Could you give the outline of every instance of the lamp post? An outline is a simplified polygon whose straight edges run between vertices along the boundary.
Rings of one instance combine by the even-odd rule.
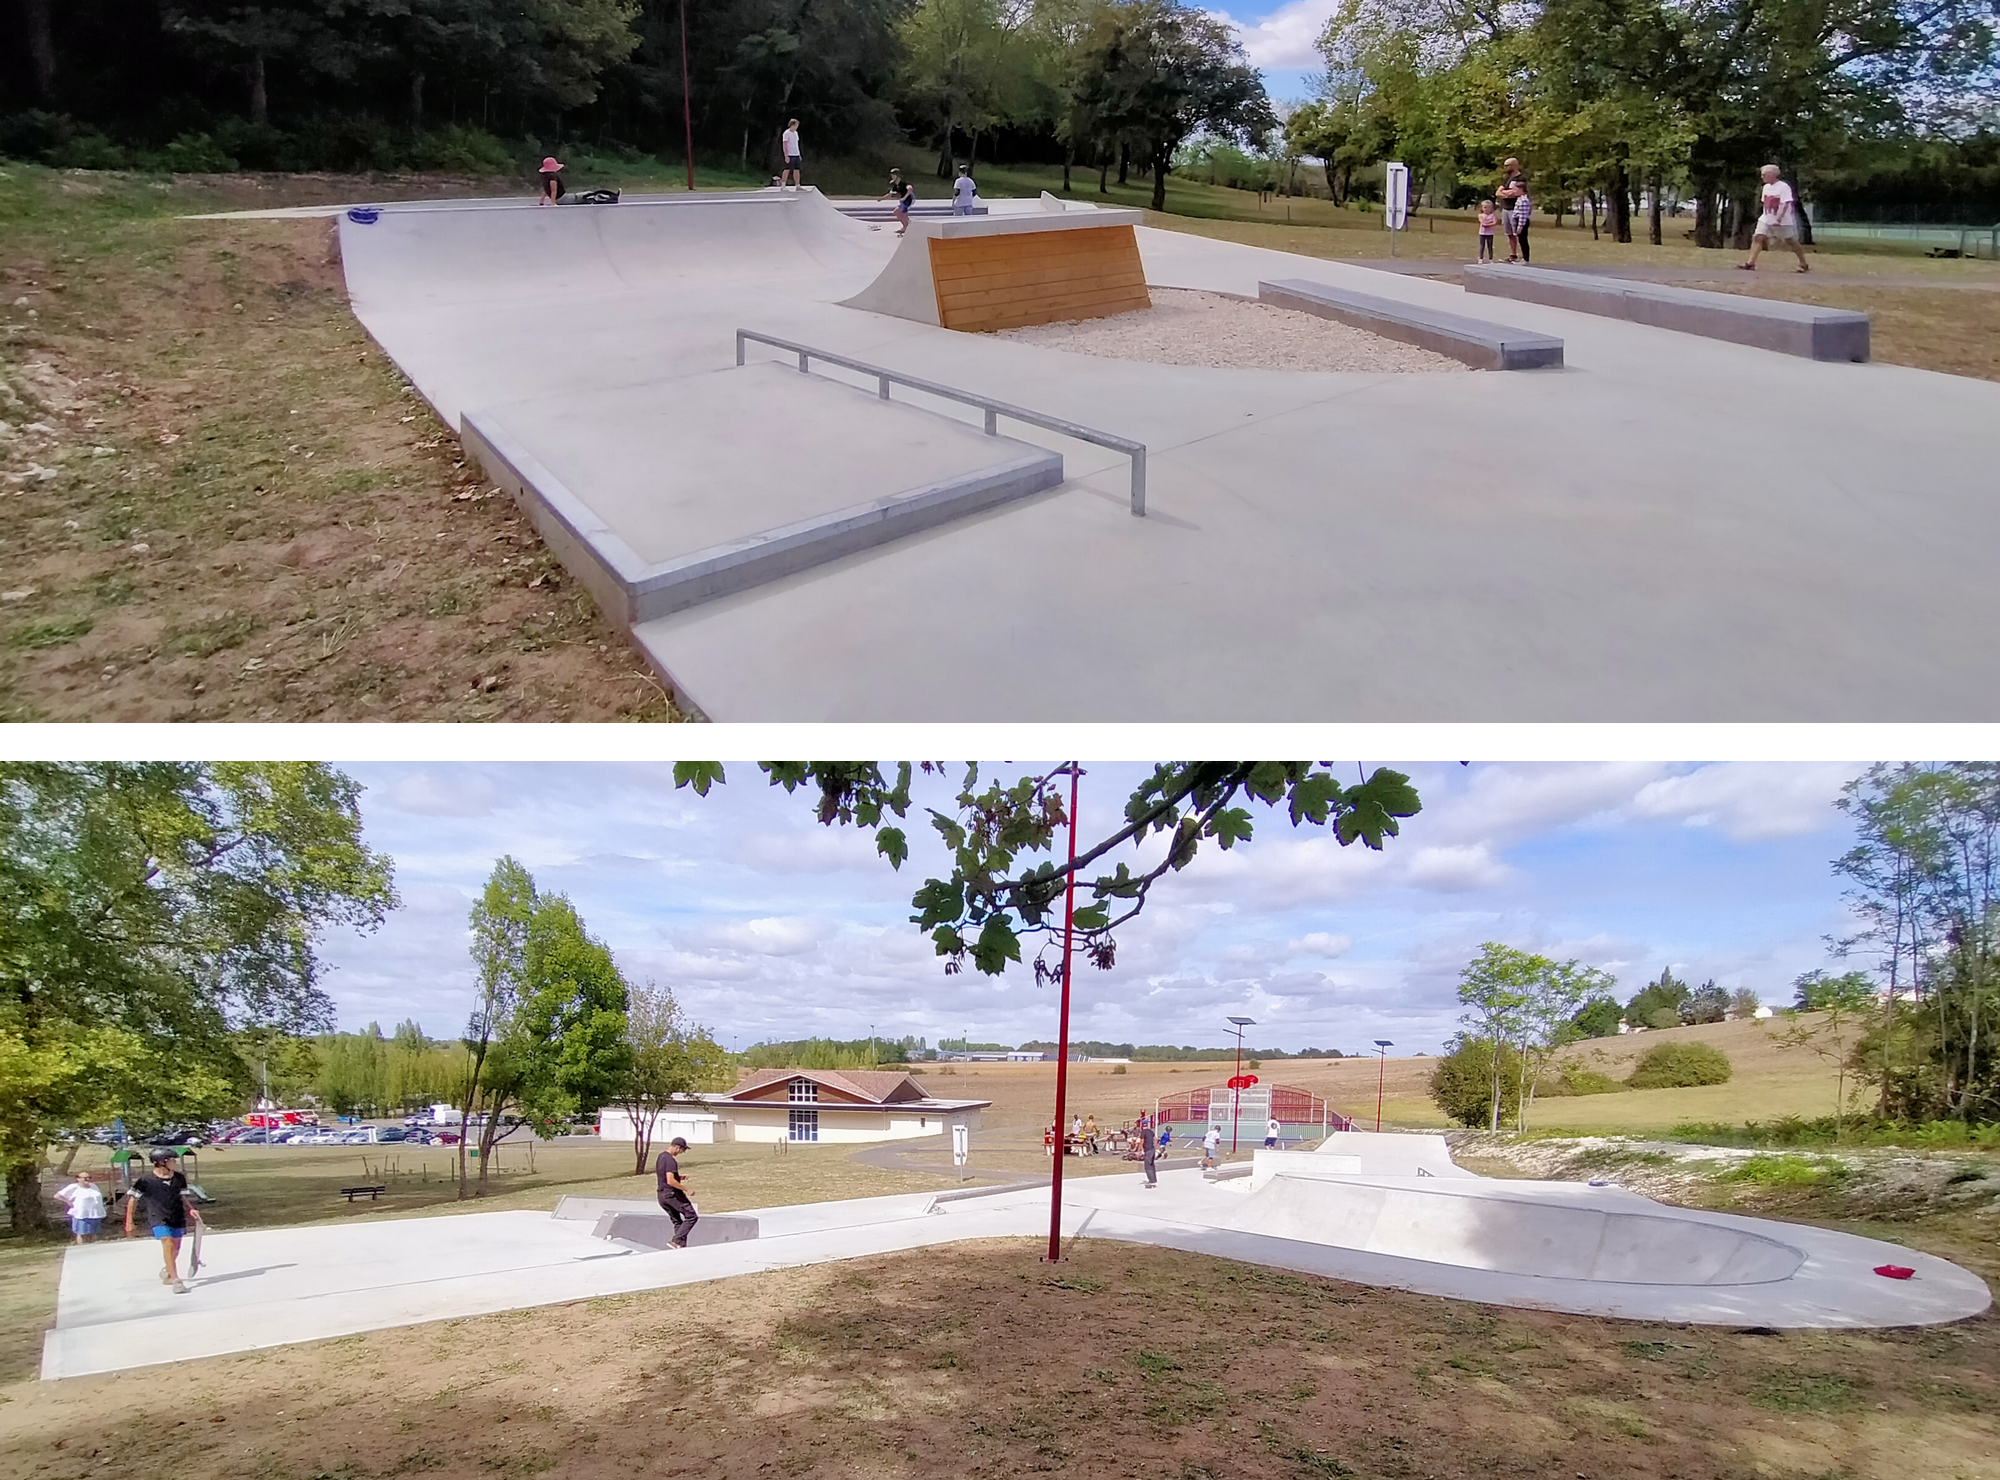
[[[687,189],[692,192],[695,188],[692,142],[686,14],[686,0],[680,0],[679,13],[683,91]]]
[[[1060,1237],[1061,1196],[1065,1157],[1066,1078],[1068,1057],[1072,967],[1078,785],[1082,773],[1080,765],[1072,761],[1052,774],[1068,773],[1072,782],[1068,816],[1069,832],[1068,845],[1069,873],[1066,880],[1055,1114],[1049,1244],[1046,1262],[1061,1262]]]
[[[1236,1064],[1231,1087],[1232,1123],[1232,1156],[1237,1152],[1240,1129],[1240,1083],[1242,1068],[1242,1047],[1244,1028],[1255,1024],[1255,1020],[1247,1017],[1231,1016],[1226,1020],[1233,1025],[1236,1038]]]
[[[1381,1128],[1382,1111],[1386,1064],[1386,1049],[1394,1043],[1389,1040],[1373,1040],[1378,1049],[1378,1110],[1375,1129],[1379,1134]]]

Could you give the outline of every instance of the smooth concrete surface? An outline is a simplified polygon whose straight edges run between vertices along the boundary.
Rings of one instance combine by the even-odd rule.
[[[1672,287],[1570,270],[1538,269],[1524,266],[1474,265],[1463,270],[1463,283],[1467,292],[1543,303],[1690,334],[1695,334],[1821,361],[1864,362],[1870,358],[1870,320],[1865,313],[1725,293]]]
[[[1559,338],[1407,303],[1300,278],[1258,284],[1259,301],[1329,319],[1430,350],[1481,369],[1505,371],[1562,367],[1564,346]]]
[[[693,704],[717,720],[1944,721],[2000,718],[2000,690],[1965,676],[2000,669],[2000,596],[1986,552],[2000,543],[1987,428],[2000,421],[2000,384],[1879,364],[1830,364],[1529,302],[1510,303],[1510,323],[1564,340],[1566,368],[1541,375],[1302,374],[1116,362],[839,307],[878,278],[895,243],[806,192],[573,212],[385,207],[375,227],[339,226],[351,295],[362,322],[452,425],[469,408],[673,381],[733,364],[735,328],[759,329],[1125,435],[1148,445],[1148,518],[1129,516],[1124,457],[1034,432],[1021,438],[1066,454],[1063,488],[636,627],[638,643]],[[1256,296],[1258,282],[1306,278],[1452,313],[1469,310],[1461,288],[1181,233],[1139,229],[1149,284]]]
[[[1458,1166],[1450,1155],[1449,1144],[1443,1134],[1349,1131],[1330,1133],[1310,1155],[1322,1157],[1355,1157],[1362,1173],[1373,1176],[1406,1177],[1471,1178],[1477,1175]]]
[[[767,361],[654,384],[536,399],[465,414],[461,430],[468,452],[530,514],[544,538],[615,622],[624,627],[756,586],[1063,483],[1061,454],[965,425],[826,377]]]
[[[1190,1169],[1165,1172],[1150,1190],[1138,1174],[1078,1178],[1064,1184],[1064,1235],[1116,1238],[1459,1299],[1648,1320],[1792,1327],[1857,1327],[1938,1323],[1978,1314],[1991,1303],[1986,1283],[1945,1261],[1877,1241],[1799,1225],[1665,1207],[1620,1189],[1571,1184],[1356,1175],[1331,1181],[1280,1176],[1253,1190],[1248,1179],[1213,1181]],[[258,1349],[301,1341],[986,1238],[1033,1236],[1047,1230],[1047,1192],[1038,1185],[955,1201],[924,1193],[754,1210],[726,1217],[755,1225],[758,1236],[657,1252],[594,1236],[597,1222],[665,1221],[639,1201],[565,1199],[563,1213],[480,1213],[208,1235],[203,1272],[178,1296],[159,1284],[151,1240],[113,1241],[66,1251],[54,1327],[45,1337],[41,1376],[52,1379]],[[1917,1270],[1909,1282],[1875,1276],[1872,1266],[1892,1262]]]

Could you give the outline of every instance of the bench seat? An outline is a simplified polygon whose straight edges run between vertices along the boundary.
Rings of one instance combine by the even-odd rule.
[[[1330,319],[1442,354],[1481,369],[1504,370],[1562,367],[1564,343],[1560,338],[1312,281],[1292,279],[1258,283],[1259,301]]]
[[[1571,309],[1823,361],[1864,362],[1870,358],[1870,319],[1863,312],[1524,266],[1482,265],[1464,269],[1465,291]]]

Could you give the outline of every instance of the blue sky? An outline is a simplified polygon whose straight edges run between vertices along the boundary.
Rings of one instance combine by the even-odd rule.
[[[1691,766],[1617,764],[1410,765],[1426,808],[1378,855],[1260,812],[1258,837],[1229,855],[1211,851],[1159,887],[1145,915],[1122,931],[1116,969],[1079,971],[1073,1035],[1117,1041],[1220,1044],[1226,1014],[1254,1016],[1258,1045],[1357,1049],[1378,1037],[1404,1051],[1433,1051],[1454,1031],[1456,974],[1482,941],[1495,939],[1608,968],[1627,996],[1662,968],[1783,1001],[1796,974],[1826,963],[1824,937],[1846,926],[1839,886],[1827,866],[1850,836],[1832,801],[1861,765],[1752,763]],[[368,841],[395,857],[404,906],[378,934],[328,938],[329,983],[343,1028],[414,1017],[436,1036],[457,1032],[472,1000],[465,917],[496,857],[512,852],[546,889],[567,893],[632,978],[669,982],[692,1013],[736,1048],[765,1037],[958,1036],[1012,1043],[1054,1035],[1055,1001],[1022,969],[998,979],[947,975],[908,919],[910,896],[942,854],[913,808],[911,862],[893,873],[857,832],[820,828],[803,796],[786,796],[741,763],[706,801],[672,787],[670,767],[638,764],[373,763],[346,767],[361,783]],[[1083,834],[1107,831],[1142,766],[1084,763]]]
[[[1314,93],[1311,79],[1324,65],[1312,45],[1336,8],[1336,0],[1293,0],[1273,7],[1267,0],[1252,0],[1236,8],[1210,8],[1210,13],[1232,26],[1242,40],[1250,62],[1261,70],[1269,96],[1280,105],[1308,100]]]

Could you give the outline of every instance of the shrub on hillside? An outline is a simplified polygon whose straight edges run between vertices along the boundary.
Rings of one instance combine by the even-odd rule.
[[[1644,1020],[1646,1026],[1655,1029],[1667,1029],[1680,1026],[1680,1019],[1676,1008],[1663,1006],[1651,1011]]]
[[[1491,1123],[1494,1064],[1494,1044],[1488,1040],[1461,1041],[1453,1050],[1437,1060],[1429,1084],[1429,1095],[1442,1111],[1459,1124],[1475,1128],[1488,1128]],[[1511,1124],[1519,1110],[1520,1057],[1516,1051],[1503,1044],[1499,1068],[1501,1077],[1500,1124]]]
[[[1693,991],[1679,1009],[1680,1021],[1685,1024],[1699,1024],[1721,1022],[1727,1018],[1730,1002],[1729,994],[1711,979]]]
[[[1616,1036],[1624,1013],[1616,1001],[1607,997],[1599,997],[1591,1000],[1572,1018],[1572,1025],[1583,1036],[1593,1038]]]
[[[1628,1088],[1639,1089],[1693,1087],[1725,1083],[1732,1077],[1732,1067],[1726,1055],[1709,1045],[1698,1043],[1661,1044],[1642,1056],[1625,1083]]]
[[[1566,1064],[1539,1085],[1536,1093],[1541,1097],[1573,1097],[1616,1092],[1626,1087],[1610,1076],[1600,1071],[1576,1064]]]

